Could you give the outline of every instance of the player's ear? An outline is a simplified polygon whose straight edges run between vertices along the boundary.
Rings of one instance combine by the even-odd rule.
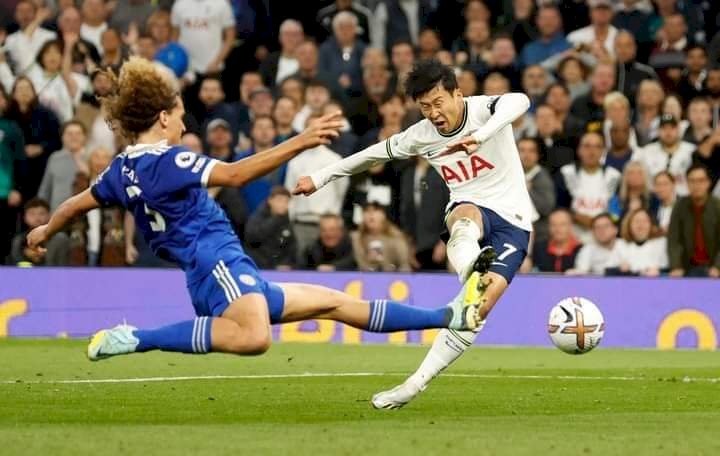
[[[160,112],[158,119],[162,128],[166,128],[168,125],[169,117],[169,113],[164,110]]]

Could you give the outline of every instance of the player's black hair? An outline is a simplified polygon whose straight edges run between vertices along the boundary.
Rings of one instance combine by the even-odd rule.
[[[414,100],[429,92],[439,84],[442,84],[443,88],[449,92],[453,92],[458,86],[457,80],[453,69],[443,64],[435,59],[428,59],[416,63],[407,78],[405,86],[406,95]]]

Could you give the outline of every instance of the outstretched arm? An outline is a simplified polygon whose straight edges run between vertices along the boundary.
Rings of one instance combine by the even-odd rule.
[[[309,127],[300,134],[266,151],[251,156],[233,163],[218,162],[211,171],[207,186],[240,187],[253,180],[268,173],[294,157],[304,150],[323,144],[329,144],[332,138],[338,136],[338,131],[343,125],[340,113],[334,113],[319,118],[311,123]]]
[[[93,209],[100,207],[100,205],[89,189],[88,189],[63,202],[55,211],[46,225],[42,225],[34,229],[28,234],[27,239],[28,247],[38,252],[44,252],[43,244],[64,228],[72,219]]]
[[[530,106],[530,101],[526,94],[520,93],[507,93],[497,98],[493,103],[492,114],[486,123],[470,135],[449,144],[445,153],[454,153],[462,150],[469,154],[473,153],[477,150],[479,145],[497,133],[503,128],[509,125],[521,116],[526,113]]]

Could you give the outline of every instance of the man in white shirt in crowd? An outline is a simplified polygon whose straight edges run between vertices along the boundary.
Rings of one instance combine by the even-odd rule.
[[[692,155],[696,148],[693,144],[682,140],[679,128],[679,121],[671,114],[661,115],[658,140],[636,151],[632,158],[633,161],[639,161],[645,166],[650,180],[661,171],[668,170],[675,180],[675,189],[678,196],[686,196],[688,192],[686,173],[693,161]]]
[[[22,74],[33,64],[40,49],[45,42],[56,38],[56,33],[41,27],[42,22],[49,17],[49,11],[45,9],[38,10],[37,6],[31,0],[21,0],[17,5],[15,11],[15,19],[20,29],[6,37],[5,44],[5,49],[13,64],[14,73],[17,75]]]
[[[197,73],[202,75],[219,73],[224,67],[224,63],[232,48],[235,38],[235,21],[233,12],[227,0],[179,0],[174,3],[171,12],[171,21],[175,29],[173,38],[188,51],[192,69]]]
[[[323,215],[328,214],[340,215],[349,183],[349,178],[341,178],[333,181],[306,198],[291,198],[289,210],[290,219],[293,224],[299,253],[303,252],[318,239],[319,231],[319,220]],[[321,168],[334,165],[342,160],[341,156],[324,145],[321,145],[305,151],[288,162],[285,185],[291,192],[294,188],[301,176],[309,175]],[[308,117],[307,122],[322,115],[322,112],[315,112]]]
[[[613,6],[611,0],[589,0],[588,4],[590,7],[590,18],[591,24],[587,26],[571,32],[567,37],[568,41],[577,49],[591,54],[600,59],[605,56],[614,57],[614,43],[618,30],[611,23],[613,16]]]
[[[296,49],[305,39],[304,29],[301,23],[293,19],[287,19],[280,24],[278,41],[280,45],[280,50],[272,53],[262,62],[260,69],[265,84],[269,87],[273,87],[281,82],[286,78],[296,73],[299,69],[299,65],[296,55]]]
[[[103,50],[101,43],[101,37],[103,33],[108,27],[106,20],[108,16],[108,11],[103,0],[84,0],[82,4],[82,14],[83,20],[80,31],[81,37],[93,44],[102,56]]]
[[[593,238],[592,242],[583,245],[576,258],[574,268],[565,272],[569,275],[605,275],[607,269],[620,267],[621,262],[622,250],[624,246],[624,240],[617,238],[618,230],[609,213],[603,212],[592,219],[592,234]]]
[[[613,168],[601,165],[601,159],[605,149],[604,138],[600,133],[590,132],[582,136],[578,149],[579,162],[563,166],[560,171],[561,177],[558,200],[560,206],[567,206],[571,210],[579,239],[584,243],[590,242],[591,238],[590,230],[593,218],[603,212],[607,211],[609,201],[616,192],[621,178],[620,172]]]

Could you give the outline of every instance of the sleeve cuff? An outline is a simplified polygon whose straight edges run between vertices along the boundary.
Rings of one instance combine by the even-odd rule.
[[[201,176],[201,185],[204,187],[208,187],[208,184],[209,180],[212,170],[218,162],[218,161],[214,159],[210,159],[208,163],[205,167]]]

